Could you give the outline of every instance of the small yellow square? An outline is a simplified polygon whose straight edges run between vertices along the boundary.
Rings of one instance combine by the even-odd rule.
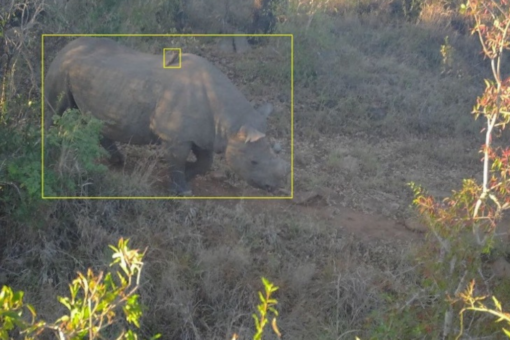
[[[181,48],[164,48],[163,51],[163,68],[168,69],[180,69],[182,65],[181,66],[182,58],[182,52]],[[178,60],[178,64],[176,65],[173,63],[177,60]],[[169,51],[173,51],[173,53],[171,52]]]

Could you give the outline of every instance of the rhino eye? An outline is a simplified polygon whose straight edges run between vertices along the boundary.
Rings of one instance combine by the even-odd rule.
[[[258,163],[258,161],[252,160],[251,163],[253,165],[257,165]]]

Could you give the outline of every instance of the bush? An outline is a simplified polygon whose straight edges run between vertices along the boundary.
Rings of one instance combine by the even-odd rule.
[[[34,209],[40,203],[43,182],[45,196],[85,196],[90,195],[89,187],[92,178],[96,178],[107,170],[105,166],[97,163],[97,159],[107,153],[99,144],[101,125],[100,121],[90,116],[83,115],[76,110],[70,110],[60,117],[56,117],[55,124],[45,136],[44,181],[42,181],[41,138],[41,132],[39,127],[32,123],[24,125],[20,122],[15,121],[11,112],[6,112],[0,124],[0,197],[0,214],[12,214],[16,217],[28,216],[28,212]],[[33,106],[24,108],[34,113],[39,104],[33,104]]]
[[[128,248],[129,239],[125,241],[121,238],[118,243],[118,247],[109,246],[114,251],[110,267],[114,267],[107,273],[100,272],[96,274],[90,269],[85,274],[79,273],[77,278],[69,285],[70,297],[58,297],[59,302],[69,311],[54,322],[36,321],[37,314],[35,308],[23,301],[24,293],[20,291],[13,291],[9,286],[3,286],[0,292],[0,339],[4,340],[11,339],[13,334],[22,335],[27,340],[37,340],[43,332],[52,332],[57,339],[101,339],[105,337],[111,339],[138,339],[137,335],[133,330],[133,326],[140,328],[139,320],[142,315],[142,307],[139,302],[139,297],[136,293],[140,286],[140,277],[143,264],[142,260],[144,253]],[[23,316],[27,310],[31,317],[30,322]],[[127,323],[127,327],[120,325],[123,318]],[[161,335],[156,335],[150,339],[157,339]]]
[[[66,111],[62,116],[53,116],[54,124],[45,135],[44,194],[48,196],[88,196],[87,186],[91,184],[90,179],[95,175],[101,174],[107,169],[104,165],[97,163],[97,159],[108,154],[100,144],[102,122],[90,115],[85,115],[75,109]]]

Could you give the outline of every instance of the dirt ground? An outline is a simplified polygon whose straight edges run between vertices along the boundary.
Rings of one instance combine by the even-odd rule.
[[[293,199],[219,199],[215,200],[217,204],[234,208],[238,204],[242,204],[244,208],[254,214],[264,213],[275,214],[287,212],[308,218],[319,223],[326,223],[343,234],[351,235],[358,239],[368,243],[381,241],[386,242],[418,242],[423,239],[425,228],[415,219],[393,218],[379,214],[360,211],[346,206],[342,195],[334,190],[325,188],[306,191],[298,189],[295,190]],[[289,191],[281,191],[277,193],[270,194],[242,183],[236,183],[229,180],[222,170],[217,169],[206,175],[195,178],[191,183],[192,190],[195,197],[282,197],[289,196]],[[170,180],[165,162],[160,159],[154,172],[151,181],[155,196],[167,197],[170,184]],[[133,171],[134,165],[128,162],[123,170],[110,166],[111,171],[123,172],[124,177]],[[205,199],[190,200],[190,204],[197,205],[203,204]]]
[[[257,200],[243,203],[254,213],[266,212],[291,211],[301,216],[313,217],[316,221],[326,222],[340,231],[348,234],[352,234],[357,238],[368,242],[381,240],[388,241],[419,241],[422,237],[421,233],[412,231],[401,222],[380,215],[361,212],[340,205],[339,195],[333,192],[328,193],[324,189],[323,192],[310,191],[297,193],[293,200]],[[222,196],[238,196],[240,192],[214,180],[208,180],[202,178],[196,180],[193,186],[196,195],[208,195],[221,193]],[[218,204],[226,204],[235,205],[235,201],[222,201]],[[252,195],[257,195],[254,188]]]

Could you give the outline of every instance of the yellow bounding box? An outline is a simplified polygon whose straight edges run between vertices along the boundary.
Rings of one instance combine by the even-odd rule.
[[[163,68],[168,69],[179,69],[181,68],[182,56],[182,52],[181,48],[164,48],[163,51]],[[178,62],[176,65],[174,64],[177,60]]]
[[[53,37],[163,37],[219,37],[223,38],[230,37],[286,37],[290,39],[290,128],[290,189],[290,195],[284,196],[243,196],[239,197],[233,196],[191,196],[187,197],[177,196],[131,196],[127,197],[117,196],[100,196],[96,197],[74,196],[47,196],[45,192],[45,162],[44,153],[45,141],[44,137],[45,129],[45,104],[42,100],[41,111],[41,197],[43,199],[260,199],[264,200],[285,199],[293,199],[294,195],[294,42],[292,34],[41,34],[41,92],[42,98],[45,98],[45,62],[45,39]],[[182,52],[181,48],[164,48],[162,62],[163,68],[168,69],[180,69],[182,66]]]

